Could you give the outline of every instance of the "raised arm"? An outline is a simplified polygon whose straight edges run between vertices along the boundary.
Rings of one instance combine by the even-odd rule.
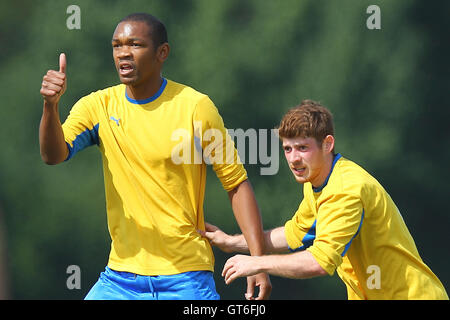
[[[59,71],[49,70],[43,79],[40,92],[44,100],[43,107],[43,112],[39,129],[39,136],[41,159],[48,164],[57,164],[64,161],[67,157],[69,151],[65,142],[64,136],[59,115],[58,106],[59,101],[66,88],[66,58],[64,53],[62,53],[59,58]]]

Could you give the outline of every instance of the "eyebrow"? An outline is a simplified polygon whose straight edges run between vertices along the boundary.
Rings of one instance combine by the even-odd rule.
[[[282,144],[283,148],[288,147],[295,147],[308,146],[308,143],[295,143],[291,145],[289,144]]]
[[[143,39],[141,38],[126,38],[127,40],[127,42],[138,41],[143,41]],[[116,38],[114,38],[113,37],[112,42],[120,42],[120,40]]]

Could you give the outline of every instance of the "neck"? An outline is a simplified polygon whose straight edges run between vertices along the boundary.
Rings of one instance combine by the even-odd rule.
[[[128,96],[129,97],[136,100],[142,100],[151,97],[157,93],[161,86],[163,81],[161,75],[157,75],[159,76],[156,78],[141,84],[133,85],[127,85],[126,91]]]
[[[331,153],[327,155],[323,165],[321,169],[320,173],[311,183],[314,188],[318,188],[322,186],[325,182],[327,178],[330,173],[334,159],[334,155],[335,154]]]

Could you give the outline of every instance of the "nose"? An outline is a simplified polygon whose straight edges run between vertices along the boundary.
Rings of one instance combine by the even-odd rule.
[[[129,47],[125,45],[117,49],[115,52],[117,58],[122,59],[132,57],[132,53]]]
[[[294,150],[287,155],[287,159],[289,163],[294,164],[298,164],[302,162],[302,158],[300,152],[294,149]]]

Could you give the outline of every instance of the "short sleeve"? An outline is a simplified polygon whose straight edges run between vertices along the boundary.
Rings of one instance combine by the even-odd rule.
[[[332,275],[337,267],[342,263],[342,258],[347,252],[353,240],[359,232],[363,222],[364,212],[361,199],[357,196],[346,194],[334,194],[320,205],[317,212],[316,231],[316,236],[313,245],[307,248],[325,271]]]
[[[201,147],[204,159],[207,164],[211,164],[222,185],[226,191],[230,191],[235,188],[241,183],[247,179],[247,173],[239,158],[238,152],[235,147],[234,143],[224,125],[223,120],[213,102],[206,96],[198,102],[193,116],[195,140],[197,146]]]
[[[311,245],[314,238],[314,233],[315,223],[314,216],[308,205],[306,200],[302,200],[300,204],[298,209],[292,218],[285,223],[285,236],[290,250],[291,252],[304,250],[307,246]]]
[[[95,100],[92,94],[82,98],[76,102],[62,126],[65,140],[69,150],[69,153],[66,161],[73,157],[77,152],[82,150],[87,147],[95,144],[99,146],[99,137],[98,132],[99,128],[99,124],[93,115],[93,108],[95,108]]]

